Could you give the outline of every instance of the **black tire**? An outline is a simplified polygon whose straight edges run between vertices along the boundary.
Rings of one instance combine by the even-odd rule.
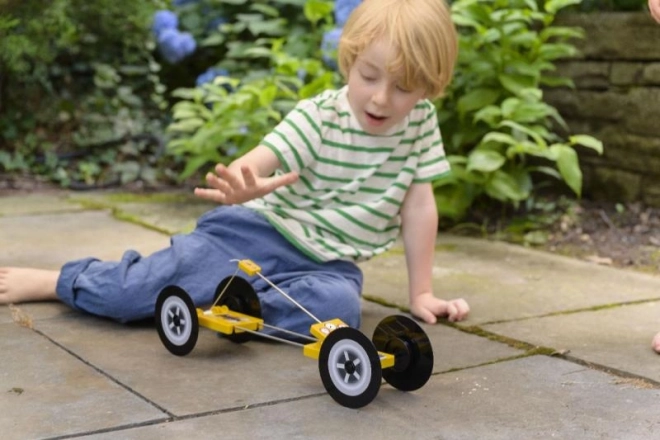
[[[214,295],[214,303],[230,281],[231,282],[216,305],[220,306],[225,305],[231,310],[240,313],[257,318],[262,318],[261,308],[259,300],[255,290],[247,280],[238,276],[231,276],[222,280],[219,284]],[[222,335],[231,341],[237,343],[243,343],[255,338],[255,336],[247,331],[240,333],[234,333],[230,335]]]
[[[155,314],[155,319],[158,332],[160,338],[165,347],[173,354],[180,356],[184,356],[190,353],[195,346],[198,338],[199,324],[196,309],[190,296],[181,288],[177,286],[168,286],[161,291],[157,300]]]
[[[332,398],[342,406],[350,408],[361,408],[370,403],[378,394],[382,379],[382,375],[379,356],[372,342],[361,331],[348,327],[333,330],[322,343],[319,356],[319,368],[322,381],[325,388]]]
[[[394,354],[396,363],[393,367],[384,369],[382,375],[386,382],[398,389],[404,391],[414,391],[425,385],[432,373],[434,360],[432,348],[429,338],[420,326],[412,319],[402,315],[395,315],[384,318],[376,327],[372,340],[377,350],[385,353]]]

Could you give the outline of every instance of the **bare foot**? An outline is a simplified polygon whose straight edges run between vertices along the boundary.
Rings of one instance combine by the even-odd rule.
[[[0,304],[19,303],[23,302],[57,300],[56,290],[56,286],[59,275],[59,271],[46,270],[26,268],[0,267]]]
[[[655,352],[659,354],[660,354],[660,333],[657,333],[654,337],[652,341],[652,347]]]

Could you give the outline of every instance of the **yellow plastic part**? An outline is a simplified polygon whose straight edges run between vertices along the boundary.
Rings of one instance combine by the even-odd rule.
[[[320,355],[320,350],[322,343],[322,341],[318,341],[316,342],[304,345],[303,350],[303,355],[306,357],[314,359],[318,359]]]
[[[303,355],[309,358],[316,359],[320,358],[320,349],[326,337],[335,329],[343,327],[347,327],[349,326],[339,319],[335,319],[314,324],[310,327],[310,333],[318,339],[316,342],[304,345],[303,348]],[[378,353],[382,370],[383,369],[393,367],[395,363],[395,358],[393,354],[386,353],[378,351]]]
[[[200,327],[208,328],[217,332],[230,335],[236,333],[243,333],[247,330],[258,331],[263,328],[263,319],[254,317],[230,310],[228,307],[224,306],[215,306],[208,310],[197,309],[197,314]]]
[[[259,266],[251,260],[247,259],[243,259],[245,260],[239,260],[238,265],[239,269],[240,269],[248,275],[253,276],[261,271],[261,270],[260,266]]]
[[[311,326],[310,331],[311,334],[321,341],[327,337],[329,333],[338,328],[343,327],[347,327],[349,326],[339,319],[335,319],[326,321],[314,324]]]
[[[378,353],[380,360],[382,370],[383,369],[389,368],[393,367],[395,363],[395,359],[394,355],[382,352],[379,351]]]

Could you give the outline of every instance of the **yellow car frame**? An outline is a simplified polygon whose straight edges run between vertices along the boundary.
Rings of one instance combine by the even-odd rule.
[[[156,324],[160,340],[171,353],[180,356],[189,354],[197,343],[199,326],[218,332],[236,343],[246,342],[254,336],[272,339],[302,347],[304,356],[317,360],[322,381],[326,390],[337,403],[350,408],[360,408],[370,403],[378,393],[382,379],[399,390],[412,391],[421,388],[430,378],[433,367],[433,353],[429,339],[425,333],[415,321],[403,315],[394,315],[384,318],[376,327],[372,340],[358,330],[350,327],[339,319],[320,321],[296,301],[261,274],[261,268],[251,260],[231,260],[237,263],[237,272],[222,281],[217,288],[213,304],[205,309],[195,307],[190,295],[181,288],[173,285],[163,289],[158,296],[155,313]],[[310,335],[303,335],[266,324],[261,317],[259,301],[255,291],[247,280],[237,275],[240,270],[251,277],[259,276],[316,321],[310,328]],[[303,344],[261,332],[264,327],[295,335],[297,339],[310,341]]]

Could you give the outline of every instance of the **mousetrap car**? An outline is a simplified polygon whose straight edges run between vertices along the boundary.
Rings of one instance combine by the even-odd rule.
[[[239,265],[235,273],[221,281],[216,290],[213,304],[207,309],[196,308],[190,296],[179,286],[168,286],[161,291],[156,303],[155,318],[160,340],[173,355],[184,356],[191,352],[196,344],[200,325],[217,332],[236,343],[246,342],[254,337],[263,337],[302,347],[304,356],[317,360],[322,382],[326,390],[334,400],[345,407],[360,408],[370,403],[378,393],[383,379],[392,386],[403,391],[413,391],[422,387],[430,378],[433,367],[433,353],[429,339],[423,330],[414,320],[402,315],[394,315],[384,318],[377,326],[371,340],[359,330],[349,327],[339,319],[320,321],[296,301],[261,274],[261,268],[250,260],[231,260]],[[248,275],[260,277],[311,317],[316,322],[310,326],[310,335],[305,335],[268,325],[262,318],[259,300],[255,291],[247,280],[237,275],[241,271]],[[270,328],[308,342],[301,343],[262,332],[263,328]]]

